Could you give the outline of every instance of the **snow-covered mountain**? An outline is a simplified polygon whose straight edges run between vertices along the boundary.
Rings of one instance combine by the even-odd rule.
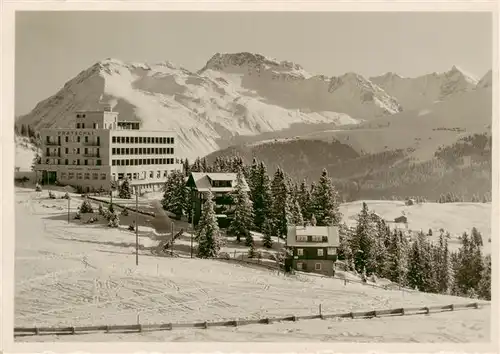
[[[127,63],[114,59],[100,61],[68,81],[60,91],[40,103],[28,114],[19,118],[18,123],[30,124],[37,129],[41,127],[63,127],[71,125],[74,121],[71,113],[78,109],[98,109],[104,103],[113,105],[123,119],[136,119],[142,121],[145,129],[175,129],[179,134],[182,155],[190,158],[207,154],[218,149],[236,136],[248,136],[284,130],[298,124],[328,124],[332,125],[357,124],[362,120],[395,113],[401,110],[397,101],[371,82],[354,73],[335,78],[310,75],[299,65],[288,62],[279,62],[256,54],[240,53],[236,54],[217,54],[211,58],[203,69],[196,73],[168,62],[153,64]]]
[[[380,76],[370,78],[371,81],[379,86],[389,94],[397,99],[405,110],[421,109],[433,103],[446,100],[458,93],[469,91],[475,89],[478,83],[477,79],[456,66],[453,66],[450,70],[443,73],[434,73],[412,78],[406,78],[390,72]]]
[[[481,79],[478,83],[477,86],[478,89],[492,87],[492,81],[493,79],[492,74],[492,70],[489,70]]]

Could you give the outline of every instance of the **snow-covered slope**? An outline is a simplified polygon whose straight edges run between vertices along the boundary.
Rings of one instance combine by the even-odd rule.
[[[254,60],[241,63],[235,59],[248,56],[244,53],[232,55],[215,55],[198,74],[168,62],[155,64],[127,63],[114,59],[106,59],[81,72],[54,95],[41,102],[28,114],[18,119],[19,124],[30,124],[36,129],[43,127],[67,127],[73,123],[72,112],[78,109],[98,109],[104,103],[113,105],[123,119],[136,119],[142,121],[145,129],[175,129],[179,134],[181,155],[191,158],[217,150],[231,138],[240,135],[254,135],[286,129],[295,124],[326,124],[337,125],[358,123],[360,118],[369,118],[397,112],[401,109],[395,99],[386,94],[382,89],[356,74],[347,74],[338,78],[329,79],[319,76],[311,77],[300,66],[286,62],[276,62],[257,55],[249,55]]]
[[[438,101],[443,101],[456,94],[474,89],[478,83],[477,79],[456,66],[453,66],[450,70],[443,73],[434,73],[413,78],[405,78],[390,72],[381,76],[369,78],[372,82],[378,85],[382,88],[389,94],[397,99],[401,104],[404,110],[409,110],[418,109]]]
[[[22,171],[31,171],[31,167],[35,156],[38,149],[30,142],[28,138],[24,137],[19,137],[15,136],[15,167]]]

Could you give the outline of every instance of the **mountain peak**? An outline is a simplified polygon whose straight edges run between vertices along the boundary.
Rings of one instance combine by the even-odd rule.
[[[237,53],[217,53],[210,58],[204,67],[199,71],[202,72],[208,69],[219,70],[223,70],[228,67],[241,68],[246,66],[249,67],[261,69],[267,69],[274,68],[294,70],[303,70],[301,65],[288,61],[279,61],[276,59],[267,57],[258,53],[244,52],[239,52]]]
[[[490,69],[479,81],[477,85],[477,88],[483,88],[492,87],[492,70]]]

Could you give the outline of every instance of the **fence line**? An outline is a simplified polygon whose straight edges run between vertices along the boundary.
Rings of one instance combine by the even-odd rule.
[[[155,213],[151,212],[148,212],[126,206],[123,206],[119,204],[115,203],[113,203],[113,206],[116,207],[123,209],[125,209],[129,211],[136,212],[140,214],[148,216],[155,217]],[[89,199],[100,203],[111,204],[110,201],[104,200],[99,199],[94,197],[88,196],[86,197]]]
[[[402,316],[428,314],[464,309],[478,309],[482,306],[490,306],[490,303],[480,303],[479,302],[464,304],[454,304],[442,306],[431,306],[408,308],[401,308],[360,312],[353,312],[334,314],[323,314],[320,304],[318,315],[294,316],[290,316],[271,318],[240,320],[221,321],[217,322],[175,323],[151,324],[119,325],[106,325],[73,327],[14,327],[14,337],[41,335],[69,335],[82,334],[90,332],[121,333],[137,333],[145,331],[155,331],[172,330],[176,328],[202,328],[206,329],[210,327],[226,327],[230,326],[234,327],[253,324],[270,324],[274,322],[306,320],[315,319],[347,318],[352,319],[364,319],[377,317]]]

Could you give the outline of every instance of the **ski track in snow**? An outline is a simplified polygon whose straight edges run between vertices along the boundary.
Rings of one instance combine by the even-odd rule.
[[[423,293],[405,293],[395,290],[374,289],[358,284],[344,285],[343,281],[309,276],[294,277],[263,270],[211,260],[154,257],[145,250],[141,250],[139,267],[135,268],[135,256],[118,249],[124,247],[83,241],[135,241],[135,235],[121,230],[96,227],[48,218],[54,215],[54,209],[44,208],[44,204],[65,203],[64,200],[48,200],[36,192],[16,193],[16,211],[15,326],[78,326],[104,324],[134,324],[139,316],[141,323],[191,322],[317,314],[320,303],[324,313],[334,313],[375,309],[458,303],[465,303],[467,299]],[[204,332],[194,330],[157,334],[134,335],[127,337],[113,334],[115,339],[150,340],[214,340],[218,337],[237,340],[267,340],[307,339],[362,341],[362,336],[332,334],[336,321],[323,321],[321,325],[309,320],[294,324],[275,324],[262,327],[268,330],[264,333],[257,325],[235,329],[216,329]],[[477,329],[465,328],[464,332],[487,336],[489,329],[489,314],[483,310],[472,310],[447,315],[463,319],[473,312],[477,319]],[[99,335],[74,336],[83,341],[99,340]],[[375,320],[394,324],[403,319]],[[418,334],[404,333],[399,336],[407,338]],[[371,335],[379,341],[384,339],[382,335]],[[51,336],[42,338],[25,340],[50,340]],[[374,320],[366,321],[372,328]],[[452,333],[454,339],[460,338]]]

